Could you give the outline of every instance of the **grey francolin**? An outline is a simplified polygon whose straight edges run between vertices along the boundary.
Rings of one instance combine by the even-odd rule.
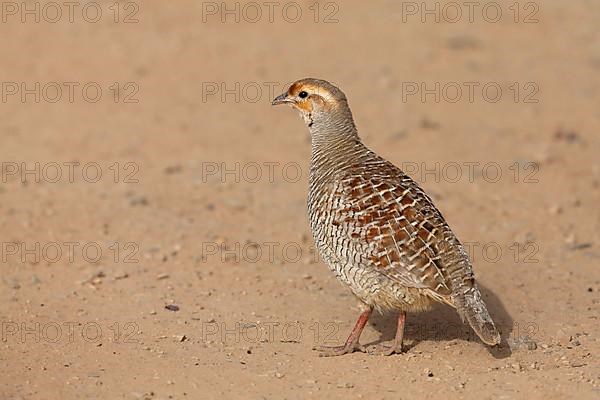
[[[312,148],[308,202],[309,219],[315,243],[321,257],[340,281],[347,285],[362,305],[362,313],[344,345],[325,349],[322,355],[339,355],[365,349],[359,343],[359,337],[373,309],[400,311],[395,340],[385,354],[401,353],[406,313],[427,310],[435,302],[445,303],[455,308],[462,319],[467,321],[484,343],[494,346],[500,342],[500,336],[490,316],[476,284],[471,264],[465,250],[427,194],[404,172],[369,149],[361,142],[346,97],[342,91],[327,81],[307,78],[294,82],[287,91],[274,99],[272,105],[289,104],[299,111],[310,131]]]

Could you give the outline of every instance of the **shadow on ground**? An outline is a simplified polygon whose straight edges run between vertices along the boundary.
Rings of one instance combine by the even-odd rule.
[[[427,312],[416,314],[408,314],[405,331],[405,346],[408,351],[423,341],[450,341],[454,340],[477,341],[484,345],[470,327],[462,322],[455,310],[448,306],[440,304]],[[501,301],[491,290],[479,284],[480,290],[495,323],[501,334],[501,345],[493,347],[488,347],[489,352],[496,358],[506,358],[512,354],[507,340],[513,328],[513,320],[506,310]],[[370,320],[370,324],[381,333],[380,339],[368,345],[376,345],[393,339],[396,329],[397,315],[391,314],[374,314]]]

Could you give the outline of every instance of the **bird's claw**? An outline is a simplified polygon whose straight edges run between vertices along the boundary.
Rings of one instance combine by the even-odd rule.
[[[365,353],[367,352],[366,348],[359,343],[350,343],[345,345],[337,346],[321,346],[317,349],[320,353],[319,354],[320,357],[327,357],[340,356],[345,354],[349,354],[357,351]]]
[[[369,349],[369,355],[377,355],[390,356],[394,354],[401,354],[405,351],[402,345],[399,345],[395,343],[391,345],[380,344],[379,346],[375,346]]]

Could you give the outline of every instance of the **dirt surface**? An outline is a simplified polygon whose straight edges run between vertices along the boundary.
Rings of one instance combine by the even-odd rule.
[[[225,15],[220,2],[164,2],[96,3],[102,14],[95,24],[96,6],[75,6],[71,21],[66,5],[59,16],[43,2],[28,15],[21,3],[4,2],[0,26],[1,134],[0,235],[2,239],[0,273],[0,399],[338,398],[599,399],[600,187],[600,3],[596,1],[546,1],[523,3],[499,2],[469,10],[430,2],[431,15],[419,3],[389,1],[322,3],[300,1],[284,8],[286,3],[262,4],[228,3]],[[404,169],[425,187],[470,252],[485,300],[503,335],[502,346],[492,350],[483,345],[448,306],[408,318],[405,354],[388,357],[360,353],[321,359],[314,346],[342,343],[359,314],[355,300],[314,254],[305,211],[310,147],[307,131],[293,110],[270,107],[270,101],[288,82],[307,76],[329,79],[346,92],[362,137],[369,146]],[[361,340],[368,346],[393,339],[395,316],[374,316]],[[503,16],[494,22],[498,7]]]

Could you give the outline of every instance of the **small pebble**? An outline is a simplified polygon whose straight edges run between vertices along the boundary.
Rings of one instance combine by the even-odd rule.
[[[125,278],[129,277],[128,273],[127,273],[123,271],[119,271],[114,277],[115,280],[125,279]]]
[[[352,388],[355,386],[351,383],[338,383],[337,386],[337,388]]]

